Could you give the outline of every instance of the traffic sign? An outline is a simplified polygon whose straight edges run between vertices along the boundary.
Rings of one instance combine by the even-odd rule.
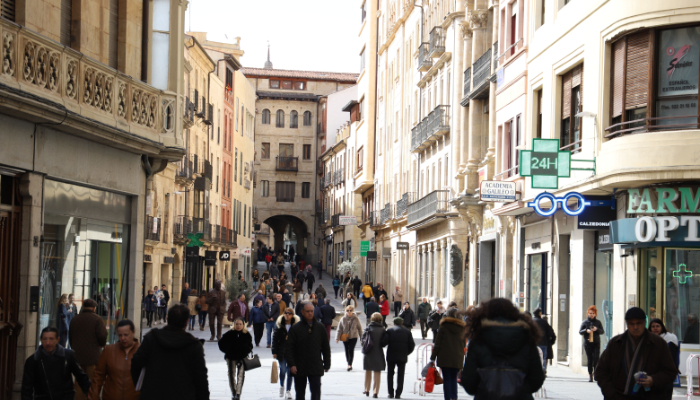
[[[570,177],[571,171],[571,152],[559,150],[560,143],[558,139],[533,139],[533,143],[532,150],[521,150],[519,163],[521,176],[527,176],[531,177],[531,187],[538,189],[558,189],[558,178]]]
[[[367,252],[369,251],[370,246],[370,242],[368,241],[361,241],[360,244],[360,255],[363,257],[367,256]]]
[[[344,252],[343,250],[339,250],[339,256],[342,257],[344,256]]]

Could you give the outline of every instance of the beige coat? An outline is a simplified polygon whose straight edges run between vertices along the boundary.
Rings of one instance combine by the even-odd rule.
[[[354,312],[350,318],[346,315],[342,317],[338,325],[336,336],[336,340],[340,340],[341,335],[348,333],[348,339],[352,339],[359,338],[362,334],[362,329],[361,322],[357,315]]]
[[[188,295],[187,305],[191,316],[195,316],[198,315],[198,311],[195,309],[195,305],[200,303],[199,302],[199,297],[196,295],[190,295],[189,297]]]

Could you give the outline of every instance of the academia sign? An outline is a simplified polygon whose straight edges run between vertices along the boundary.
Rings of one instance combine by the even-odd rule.
[[[482,181],[480,185],[480,201],[499,202],[511,202],[516,200],[516,182],[490,181]]]
[[[357,217],[355,216],[341,216],[343,215],[339,216],[339,225],[342,226],[357,225]]]

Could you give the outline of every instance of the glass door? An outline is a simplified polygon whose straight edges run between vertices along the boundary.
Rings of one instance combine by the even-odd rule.
[[[683,343],[694,344],[699,344],[700,328],[698,324],[698,316],[700,312],[700,250],[665,248],[665,279],[666,283],[665,308],[665,324],[668,331],[674,333]]]
[[[544,314],[546,314],[546,253],[529,255],[529,276],[528,305],[528,310],[531,312],[537,308],[541,308]]]
[[[614,287],[613,278],[612,259],[613,255],[613,251],[597,251],[595,258],[594,281],[594,303],[599,311],[598,318],[603,325],[605,334],[600,336],[601,344],[601,350],[605,349],[612,332],[612,288]]]

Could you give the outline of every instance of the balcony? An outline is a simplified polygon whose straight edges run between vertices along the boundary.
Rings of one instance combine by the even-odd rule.
[[[395,217],[400,218],[406,214],[409,204],[414,201],[415,193],[409,192],[403,194],[401,199],[396,202],[396,213]]]
[[[324,166],[323,161],[319,159],[318,161],[317,159],[317,163],[316,167],[317,173],[319,176],[323,176],[324,172]]]
[[[160,242],[161,233],[161,229],[160,218],[155,217],[151,216],[146,216],[146,225],[145,240],[153,242]]]
[[[251,181],[247,179],[245,179],[244,182],[244,188],[246,189],[250,189],[251,187]]]
[[[449,194],[449,190],[435,190],[417,201],[408,205],[408,210],[407,225],[416,225],[446,213],[449,208],[448,198]]]
[[[432,29],[430,33],[430,37],[429,56],[433,58],[437,58],[441,56],[445,51],[445,34],[443,29],[441,26],[437,26]]]
[[[187,234],[192,233],[192,220],[185,216],[178,216],[173,226],[174,232],[174,244],[185,244],[188,240],[186,236]]]
[[[450,131],[450,106],[443,105],[439,105],[426,117],[412,129],[411,142],[411,151],[417,153],[422,151],[429,146],[441,136]]]
[[[324,208],[323,213],[323,221],[324,223],[330,219],[330,209],[328,208]]]
[[[386,223],[393,218],[393,209],[391,203],[387,203],[384,208],[380,210],[380,224],[383,224],[382,225]]]
[[[177,163],[178,167],[175,177],[176,181],[180,184],[186,184],[190,183],[193,179],[193,162],[188,159],[184,159]]]
[[[499,42],[497,41],[493,44],[493,48],[492,53],[494,55],[493,60],[493,69],[494,73],[498,70],[499,62],[498,52],[498,48]]]
[[[330,172],[325,174],[324,178],[322,178],[322,181],[323,189],[325,189],[331,186],[332,182],[332,175]]]
[[[342,227],[344,226],[340,225],[339,219],[342,214],[339,213],[332,216],[331,221],[331,227],[333,228]]]
[[[471,91],[471,66],[464,71],[464,91],[463,96],[466,97]]]
[[[253,221],[258,221],[259,215],[258,207],[257,206],[253,206],[252,217]]]
[[[379,226],[380,224],[380,212],[378,211],[371,211],[369,216],[369,220],[370,228]]]
[[[488,93],[489,84],[490,82],[492,59],[492,51],[490,47],[481,57],[474,62],[473,66],[472,85],[473,89],[470,93],[470,98],[480,99],[482,94],[484,92]]]
[[[295,172],[298,171],[298,157],[276,157],[276,170],[281,171],[291,171]]]
[[[432,60],[429,56],[430,44],[431,43],[425,42],[419,46],[418,70],[422,72],[428,71],[432,66]]]
[[[208,220],[201,218],[192,218],[192,233],[203,233],[202,239],[207,241],[211,240],[211,225]]]

